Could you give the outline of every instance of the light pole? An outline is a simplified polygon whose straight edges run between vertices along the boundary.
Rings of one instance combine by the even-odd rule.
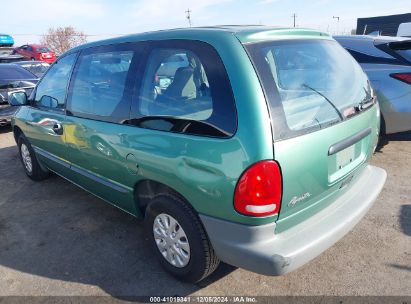
[[[333,19],[337,19],[337,34],[339,34],[339,27],[340,17],[338,16],[333,16]]]
[[[191,23],[191,14],[190,16],[191,12],[189,8],[188,8],[186,12],[185,10],[187,21],[188,19],[188,21],[190,28],[192,24]]]
[[[296,17],[297,17],[295,13],[292,15],[293,21],[293,25],[295,29],[296,26]]]

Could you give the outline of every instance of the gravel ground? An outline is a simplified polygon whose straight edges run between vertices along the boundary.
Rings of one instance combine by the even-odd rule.
[[[269,277],[223,265],[207,280],[195,285],[178,282],[163,271],[153,255],[144,237],[141,222],[98,199],[61,178],[54,176],[40,183],[33,182],[26,177],[18,158],[17,150],[10,128],[2,128],[0,132],[0,296],[21,295],[34,296],[111,296],[118,300],[126,296],[159,295],[232,295],[267,296],[290,295],[336,295],[411,296],[411,135],[394,136],[373,158],[372,163],[385,169],[388,174],[387,182],[375,205],[361,222],[347,236],[314,260],[298,270],[281,277]]]

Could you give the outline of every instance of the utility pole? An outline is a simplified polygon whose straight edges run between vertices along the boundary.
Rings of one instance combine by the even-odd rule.
[[[185,11],[186,15],[186,17],[188,21],[190,27],[192,26],[191,21],[191,17],[190,13],[191,15],[191,11],[188,7],[187,11]]]
[[[296,17],[297,17],[295,13],[292,15],[293,19],[293,25],[295,29],[296,26]]]
[[[333,19],[337,19],[337,34],[339,34],[339,27],[340,17],[338,16],[333,16]]]

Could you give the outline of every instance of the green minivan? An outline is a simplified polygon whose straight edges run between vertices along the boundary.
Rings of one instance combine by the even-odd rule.
[[[133,35],[86,44],[70,50],[56,60],[28,98],[24,93],[14,92],[9,99],[11,104],[21,106],[11,123],[25,172],[33,180],[42,180],[53,172],[136,217],[144,218],[148,238],[161,264],[167,271],[181,280],[197,282],[211,274],[221,261],[265,275],[282,275],[303,265],[331,246],[353,228],[372,205],[383,187],[386,177],[386,171],[368,164],[378,142],[380,113],[377,100],[366,76],[352,57],[327,34],[313,30],[276,28],[257,26],[222,26],[169,30]]]

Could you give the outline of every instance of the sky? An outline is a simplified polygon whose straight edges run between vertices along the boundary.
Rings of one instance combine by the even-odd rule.
[[[334,34],[347,34],[356,27],[356,18],[405,13],[411,13],[411,0],[312,0],[308,1],[298,0],[256,0],[252,1],[240,0],[92,0],[20,0],[16,1],[0,0],[0,6],[2,10],[0,21],[0,33],[7,33],[14,37],[16,46],[27,43],[37,43],[50,27],[57,27],[72,26],[88,35],[88,41],[97,40],[134,33],[171,28],[188,27],[188,22],[185,11],[190,8],[192,25],[196,26],[238,24],[257,24],[293,27],[293,14],[296,14],[296,26],[300,27],[317,29]]]

